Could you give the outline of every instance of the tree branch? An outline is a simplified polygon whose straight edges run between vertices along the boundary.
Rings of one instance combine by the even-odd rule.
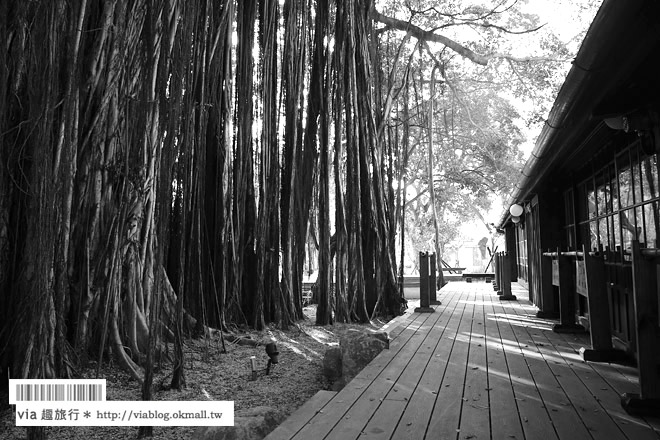
[[[370,13],[372,19],[384,25],[386,29],[393,29],[405,32],[410,35],[425,43],[430,41],[442,44],[461,56],[477,64],[486,66],[491,59],[500,58],[515,62],[547,61],[549,57],[516,57],[508,54],[500,53],[495,53],[487,55],[479,54],[465,46],[443,35],[435,33],[434,30],[425,30],[409,22],[383,15],[372,6]],[[544,24],[535,28],[519,31],[511,31],[500,26],[489,23],[476,23],[466,22],[464,23],[457,23],[462,25],[479,26],[486,28],[494,28],[503,32],[514,34],[521,34],[534,32],[542,28]]]
[[[417,26],[407,22],[380,14],[373,6],[371,12],[372,19],[392,28],[403,31],[408,32],[420,41],[433,41],[444,45],[460,55],[478,64],[486,66],[491,57],[484,56],[476,53],[470,49],[442,35],[434,33],[430,31],[426,31]]]
[[[534,28],[525,29],[517,31],[511,30],[501,26],[486,22],[484,23],[473,23],[458,23],[461,24],[465,24],[471,26],[479,27],[484,28],[493,28],[498,30],[504,33],[516,35],[519,35],[536,32],[545,26],[545,24],[542,24]]]

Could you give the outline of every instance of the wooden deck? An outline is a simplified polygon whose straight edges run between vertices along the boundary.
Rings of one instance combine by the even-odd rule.
[[[583,362],[576,351],[588,344],[587,336],[563,335],[551,332],[552,321],[535,318],[536,308],[525,300],[500,302],[489,283],[452,282],[443,288],[438,296],[442,303],[433,313],[414,313],[403,317],[395,328],[390,330],[390,350],[385,350],[338,393],[321,391],[268,436],[267,440],[284,439],[406,439],[544,439],[580,440],[585,439],[660,439],[660,419],[631,417],[620,408],[620,393],[638,391],[636,369],[627,366]],[[528,295],[516,284],[514,294],[525,299]]]

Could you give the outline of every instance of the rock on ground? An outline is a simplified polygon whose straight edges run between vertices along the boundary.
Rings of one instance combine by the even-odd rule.
[[[332,347],[327,349],[324,355],[323,362],[323,372],[326,378],[332,383],[333,383],[340,379],[342,375],[342,355],[340,347]]]
[[[389,347],[389,339],[386,332],[366,332],[350,330],[340,337],[339,347],[332,348],[327,350],[324,357],[324,373],[328,379],[333,382],[333,390],[338,391],[355,376],[372,360],[384,349]]]

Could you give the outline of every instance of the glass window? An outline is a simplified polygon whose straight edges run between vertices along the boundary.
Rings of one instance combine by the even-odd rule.
[[[657,197],[658,173],[656,160],[656,156],[646,158],[642,163],[642,172],[643,176],[641,180],[643,185],[642,189],[643,195],[643,200],[647,201]]]
[[[613,161],[594,173],[592,177],[578,186],[575,195],[578,199],[572,206],[577,207],[577,220],[574,216],[571,223],[570,206],[566,207],[567,218],[564,228],[570,233],[572,224],[580,234],[578,238],[580,243],[593,249],[604,248],[630,250],[631,240],[637,240],[646,247],[657,247],[660,230],[660,174],[657,154],[645,158],[640,142],[636,142],[618,153]]]
[[[628,168],[619,173],[619,177],[618,181],[619,185],[619,195],[620,207],[623,208],[631,206],[633,203],[633,196],[632,183],[631,172],[630,168]]]
[[[640,242],[641,245],[647,243],[646,234],[645,222],[644,215],[644,211],[642,207],[638,207],[634,209],[635,215],[637,231],[637,238]]]
[[[621,246],[620,231],[620,223],[618,214],[611,217],[612,221],[612,230],[613,232],[611,237],[610,237],[612,245],[611,249],[615,250],[617,246]]]
[[[657,235],[659,227],[658,202],[654,200],[654,202],[644,205],[645,226],[646,240],[647,247],[651,247],[655,248],[658,246],[657,239]]]
[[[633,178],[632,177],[633,189],[633,203],[638,203],[642,201],[641,185],[640,164],[636,164],[631,167],[632,174]]]
[[[603,217],[598,220],[598,233],[599,241],[598,243],[604,246],[609,242],[608,233],[607,217]]]
[[[609,211],[607,208],[607,189],[605,185],[603,185],[598,187],[597,194],[597,215],[603,215]]]
[[[627,209],[629,210],[622,211],[620,216],[622,236],[622,242],[625,249],[631,249],[631,240],[637,239],[640,231],[636,225],[636,221],[635,214],[633,209]]]
[[[593,190],[589,190],[587,195],[588,209],[588,218],[595,218],[597,215],[596,202],[595,193]]]
[[[618,179],[614,178],[611,181],[611,187],[612,209],[614,213],[620,209],[619,203],[618,188],[617,180]]]
[[[596,220],[591,222],[589,222],[590,236],[590,248],[593,249],[598,249],[598,229]]]

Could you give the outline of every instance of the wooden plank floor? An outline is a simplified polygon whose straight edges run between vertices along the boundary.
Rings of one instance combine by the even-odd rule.
[[[582,362],[577,350],[589,344],[588,335],[555,334],[550,330],[554,321],[535,318],[536,308],[526,299],[527,293],[518,284],[513,285],[519,301],[500,301],[490,285],[483,282],[451,282],[437,295],[442,302],[433,313],[412,313],[400,318],[388,330],[392,339],[389,350],[385,350],[337,394],[323,392],[301,408],[269,435],[266,439],[411,439],[540,439],[544,440],[617,439],[660,439],[660,419],[631,417],[619,406],[620,393],[638,391],[635,368],[612,364]]]

